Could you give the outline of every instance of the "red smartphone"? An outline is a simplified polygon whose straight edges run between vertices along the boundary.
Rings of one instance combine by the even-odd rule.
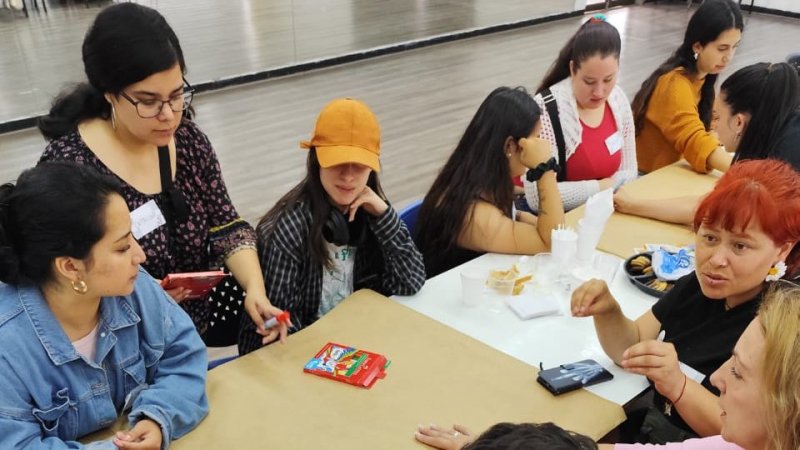
[[[161,286],[166,290],[182,287],[190,291],[186,300],[199,299],[205,297],[211,290],[215,286],[227,275],[222,271],[207,271],[205,272],[193,272],[169,274],[161,281]]]

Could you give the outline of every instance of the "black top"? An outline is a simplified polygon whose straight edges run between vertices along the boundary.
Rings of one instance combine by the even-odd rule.
[[[714,300],[703,295],[696,274],[692,273],[678,280],[672,290],[653,306],[652,311],[661,324],[665,337],[664,341],[672,343],[675,347],[680,361],[706,375],[701,385],[718,396],[720,392],[710,384],[710,375],[722,365],[731,355],[736,342],[745,329],[754,318],[761,300],[760,293],[752,300],[726,311],[724,299]],[[673,424],[686,430],[693,431],[679,415],[676,408],[672,408],[671,415],[667,417]],[[654,395],[654,406],[661,411],[665,411],[667,400],[655,390]]]
[[[423,256],[426,273],[426,278],[431,278],[460,265],[480,256],[484,253],[471,250],[456,246],[448,250],[442,251],[434,251],[420,247]]]
[[[800,171],[800,111],[796,111],[788,120],[784,126],[781,133],[774,146],[770,157],[790,163],[796,170]]]

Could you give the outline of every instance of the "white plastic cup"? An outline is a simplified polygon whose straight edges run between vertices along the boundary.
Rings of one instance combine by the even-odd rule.
[[[571,230],[551,230],[551,253],[554,260],[562,269],[573,261],[577,252],[578,238],[578,234]]]
[[[481,302],[483,298],[483,293],[488,274],[489,273],[485,270],[474,268],[470,268],[461,270],[462,296],[462,303],[464,306],[471,307],[478,306]]]
[[[540,285],[547,285],[555,282],[556,281],[558,269],[556,263],[553,258],[551,253],[538,253],[532,257],[532,266],[533,278],[536,283]]]
[[[621,258],[614,255],[603,253],[596,253],[594,257],[593,264],[594,269],[600,274],[600,278],[604,280],[609,285],[611,285],[622,262]]]
[[[621,259],[613,255],[602,253],[596,253],[593,258],[591,264],[580,264],[572,271],[572,275],[581,282],[586,282],[593,278],[600,279],[611,285],[616,275],[618,268],[621,264]]]

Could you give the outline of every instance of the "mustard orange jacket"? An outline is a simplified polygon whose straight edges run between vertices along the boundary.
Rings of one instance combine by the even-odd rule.
[[[718,139],[707,131],[699,115],[698,105],[703,80],[692,80],[682,68],[677,68],[659,77],[648,106],[643,127],[636,137],[637,160],[639,170],[646,173],[678,161],[681,157],[685,158],[695,171],[702,173],[708,172],[707,159],[714,150],[721,145]]]

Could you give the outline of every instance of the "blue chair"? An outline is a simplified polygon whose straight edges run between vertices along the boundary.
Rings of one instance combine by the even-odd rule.
[[[413,237],[415,230],[415,226],[420,209],[423,201],[422,198],[414,201],[410,204],[403,208],[399,213],[399,217],[406,225],[410,233]]]
[[[235,356],[225,357],[221,358],[210,361],[209,360],[208,366],[208,370],[210,370],[221,365],[238,358],[239,355],[233,355]]]

